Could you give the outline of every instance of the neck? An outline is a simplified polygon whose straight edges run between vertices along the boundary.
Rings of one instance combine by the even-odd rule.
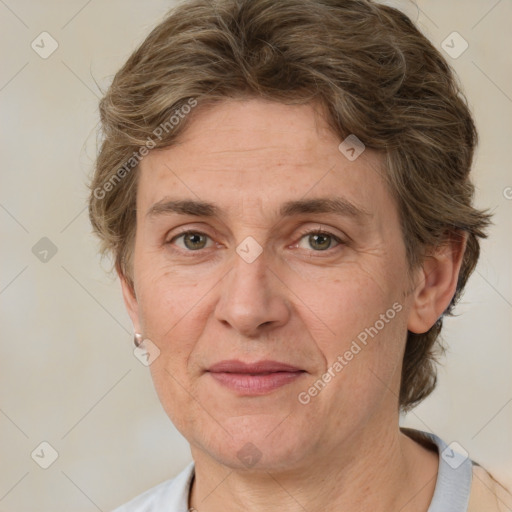
[[[336,446],[330,446],[323,452],[317,451],[314,457],[297,467],[284,472],[244,470],[232,469],[219,463],[206,454],[194,448],[192,452],[195,460],[195,477],[191,492],[190,506],[200,512],[227,512],[243,510],[254,512],[283,509],[292,512],[316,511],[377,512],[396,510],[403,512],[427,512],[434,490],[437,475],[438,455],[422,447],[399,431],[398,422],[385,432],[380,424],[373,432],[366,428]]]

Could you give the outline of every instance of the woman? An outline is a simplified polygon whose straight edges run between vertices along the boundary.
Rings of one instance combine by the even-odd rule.
[[[473,463],[460,445],[446,445],[437,435],[399,428],[399,415],[424,399],[435,388],[435,350],[444,314],[450,314],[479,258],[479,243],[489,222],[489,214],[472,207],[473,187],[468,177],[477,136],[473,121],[450,69],[441,55],[400,11],[364,0],[221,0],[192,0],[177,7],[148,37],[117,74],[100,107],[104,138],[91,188],[90,218],[106,249],[113,252],[140,357],[146,360],[164,410],[190,444],[194,462],[174,480],[166,481],[116,511],[319,510],[426,511],[507,510],[512,496],[483,469]]]

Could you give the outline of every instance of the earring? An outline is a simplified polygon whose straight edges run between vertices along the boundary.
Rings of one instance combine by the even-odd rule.
[[[134,343],[136,347],[139,347],[141,344],[143,340],[143,336],[142,335],[138,333],[134,333]]]

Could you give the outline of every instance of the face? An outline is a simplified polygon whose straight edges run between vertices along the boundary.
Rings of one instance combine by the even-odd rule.
[[[156,390],[169,417],[191,444],[193,451],[232,467],[242,467],[251,456],[262,468],[297,467],[327,456],[342,442],[396,421],[401,365],[412,301],[397,208],[383,181],[380,156],[367,149],[352,162],[338,148],[341,140],[329,130],[317,106],[290,106],[258,100],[227,101],[197,113],[178,143],[169,149],[151,152],[141,163],[137,203],[137,223],[133,262],[134,296],[124,282],[125,299],[136,330],[161,351],[150,367]]]

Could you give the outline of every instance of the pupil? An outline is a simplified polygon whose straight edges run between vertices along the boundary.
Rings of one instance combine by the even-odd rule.
[[[201,245],[200,240],[201,239],[201,235],[195,234],[188,234],[185,238],[186,245],[190,248],[197,248],[198,245]],[[188,240],[190,243],[189,245],[187,242]]]
[[[314,242],[320,250],[324,250],[329,248],[330,243],[329,242],[329,237],[325,235],[317,234],[313,236]],[[322,240],[327,241],[327,244],[321,244],[323,243],[318,244],[318,239]]]

